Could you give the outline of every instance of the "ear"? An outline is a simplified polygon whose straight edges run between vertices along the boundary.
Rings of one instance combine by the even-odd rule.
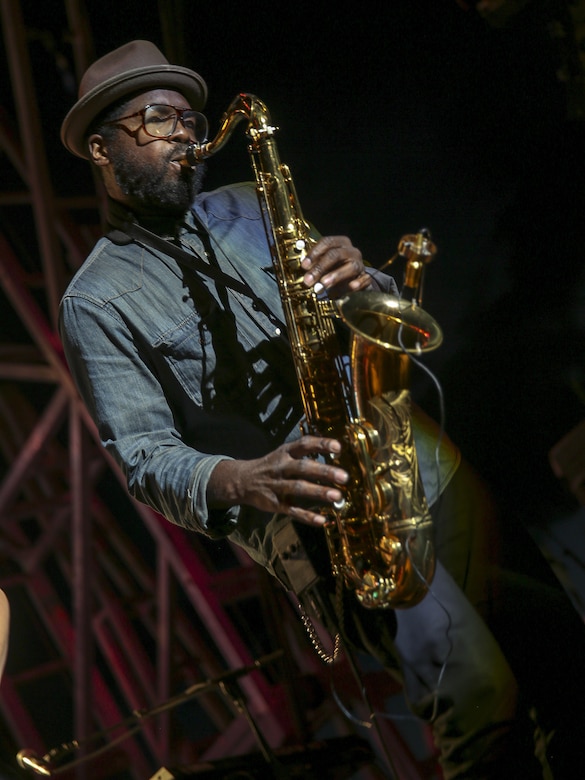
[[[89,137],[87,142],[91,160],[95,165],[102,166],[108,165],[110,161],[103,137],[98,134],[94,134]]]

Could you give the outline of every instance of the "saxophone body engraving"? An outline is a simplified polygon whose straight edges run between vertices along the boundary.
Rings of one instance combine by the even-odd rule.
[[[410,354],[436,348],[442,340],[440,328],[418,305],[415,298],[409,300],[373,291],[355,293],[333,302],[303,284],[302,260],[315,242],[309,225],[303,217],[289,169],[280,161],[267,108],[255,95],[238,94],[224,115],[216,138],[208,143],[188,147],[185,164],[194,165],[221,149],[240,120],[246,120],[249,150],[286,321],[305,415],[304,432],[341,440],[343,452],[330,460],[350,473],[344,501],[329,512],[325,530],[333,574],[354,591],[361,604],[368,608],[401,608],[414,605],[424,597],[434,573],[435,562],[432,521],[420,477],[411,424],[410,396],[408,385]],[[416,290],[424,262],[428,261],[430,242],[423,233],[404,237],[398,251],[407,258],[408,287]],[[348,360],[339,348],[336,321],[345,321],[350,334]]]

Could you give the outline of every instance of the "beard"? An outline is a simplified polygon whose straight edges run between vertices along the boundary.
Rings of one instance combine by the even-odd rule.
[[[161,216],[179,218],[188,210],[197,194],[201,191],[206,168],[205,164],[198,165],[193,169],[182,166],[179,172],[169,163],[183,150],[176,144],[170,144],[168,154],[160,157],[157,163],[146,165],[142,162],[138,163],[134,157],[122,151],[117,157],[114,172],[116,182],[124,194],[137,210],[144,212],[157,213]]]

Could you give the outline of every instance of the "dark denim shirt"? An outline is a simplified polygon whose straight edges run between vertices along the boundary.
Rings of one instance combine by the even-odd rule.
[[[289,348],[281,337],[282,309],[254,184],[239,184],[200,194],[177,235],[167,237],[193,255],[246,282],[267,308],[263,311],[245,294],[227,289],[194,270],[188,258],[184,263],[149,246],[102,237],[69,285],[61,303],[60,328],[67,360],[83,399],[97,425],[102,442],[125,473],[130,493],[176,524],[214,536],[228,535],[265,566],[271,557],[264,538],[266,523],[256,510],[246,507],[209,511],[206,501],[207,482],[218,461],[228,458],[256,458],[298,435],[301,405]],[[417,443],[424,437],[424,461],[420,467],[430,503],[436,494],[437,470],[434,464],[435,433],[425,436],[418,430]],[[446,483],[457,466],[457,451],[443,447],[441,485]],[[396,290],[392,278],[371,270],[380,289]]]

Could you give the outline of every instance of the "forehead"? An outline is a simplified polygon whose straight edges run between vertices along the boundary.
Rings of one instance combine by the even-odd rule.
[[[136,110],[140,110],[145,106],[154,104],[171,105],[180,108],[190,108],[189,103],[181,93],[175,91],[164,89],[155,89],[136,96],[129,102],[129,109]]]

